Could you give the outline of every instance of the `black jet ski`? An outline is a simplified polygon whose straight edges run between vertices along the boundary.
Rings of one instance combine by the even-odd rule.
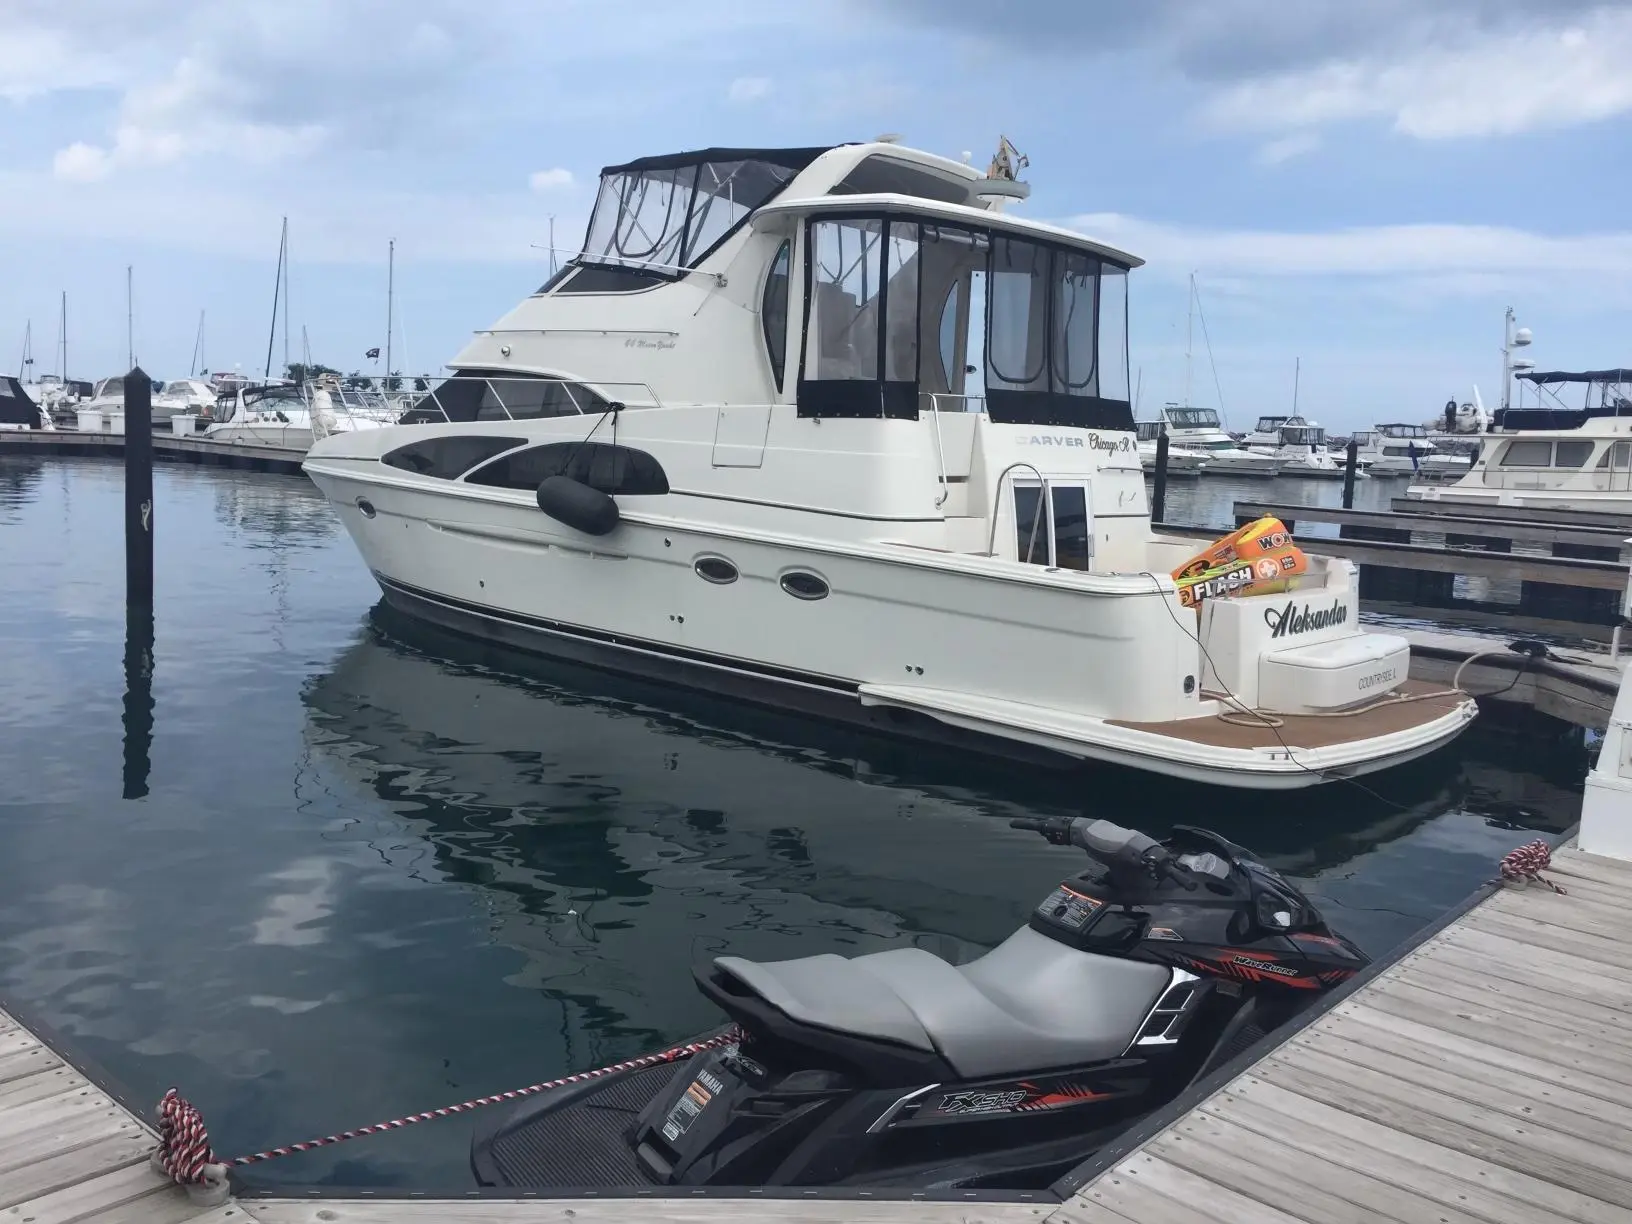
[[[1087,852],[1096,867],[1059,885],[1005,943],[958,967],[918,948],[899,948],[848,959],[830,954],[763,964],[725,955],[697,971],[697,986],[735,1022],[710,1035],[724,1043],[679,1063],[634,1069],[552,1091],[502,1117],[472,1140],[472,1168],[482,1185],[536,1189],[673,1186],[884,1186],[930,1188],[1028,1188],[1046,1185],[1126,1128],[1357,972],[1369,960],[1357,946],[1329,929],[1309,899],[1247,850],[1209,831],[1181,825],[1163,842],[1103,821],[1064,818],[1010,822]]]

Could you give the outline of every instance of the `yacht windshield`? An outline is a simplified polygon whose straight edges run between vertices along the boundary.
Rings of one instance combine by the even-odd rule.
[[[1427,430],[1420,425],[1398,424],[1385,424],[1377,426],[1379,431],[1385,437],[1398,439],[1421,438],[1427,438]]]
[[[1324,428],[1308,426],[1289,426],[1281,428],[1280,435],[1282,445],[1311,446],[1319,446],[1324,444],[1325,432]]]
[[[777,195],[790,180],[827,149],[714,149],[645,159],[604,169],[584,248],[576,262],[679,272],[703,259],[756,209]]]
[[[1180,429],[1217,429],[1220,425],[1218,413],[1213,409],[1166,407],[1163,412],[1170,427]]]
[[[1288,418],[1283,416],[1266,416],[1260,417],[1255,427],[1255,432],[1264,433],[1275,433]]]

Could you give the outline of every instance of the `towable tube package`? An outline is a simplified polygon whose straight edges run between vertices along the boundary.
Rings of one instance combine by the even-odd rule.
[[[1309,570],[1309,560],[1277,517],[1263,517],[1227,535],[1171,573],[1177,584],[1182,605],[1196,608],[1204,599],[1283,592],[1295,585],[1295,579]]]

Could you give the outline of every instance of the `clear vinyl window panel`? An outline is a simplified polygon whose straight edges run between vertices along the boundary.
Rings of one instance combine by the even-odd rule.
[[[780,390],[783,381],[786,353],[791,253],[791,242],[783,241],[777,251],[767,277],[761,305],[761,320],[763,335],[775,387]]]
[[[880,381],[881,248],[884,238],[884,221],[873,219],[818,221],[810,226],[811,299],[809,306],[806,377],[816,380]]]

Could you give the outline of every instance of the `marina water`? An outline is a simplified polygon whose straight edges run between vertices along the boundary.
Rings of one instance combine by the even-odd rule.
[[[1090,814],[1161,834],[1174,823],[1201,823],[1254,848],[1308,890],[1335,926],[1379,954],[1463,899],[1516,844],[1574,823],[1585,762],[1579,738],[1484,719],[1446,751],[1367,781],[1281,795],[1200,788],[1102,767],[1056,772],[936,751],[481,647],[392,618],[324,501],[304,479],[161,465],[156,474],[157,591],[150,750],[143,735],[145,680],[127,704],[119,467],[96,461],[0,457],[0,764],[0,996],[42,1017],[145,1102],[173,1084],[203,1108],[217,1152],[233,1155],[562,1075],[655,1048],[709,1026],[717,1018],[691,987],[691,964],[725,952],[763,959],[912,945],[963,960],[1001,940],[1080,858],[1006,826],[1018,814]],[[253,1181],[431,1188],[468,1186],[466,1117],[257,1166]],[[1226,523],[1232,498],[1335,501],[1336,485],[1202,480],[1169,488],[1170,520]],[[1359,504],[1384,505],[1396,486],[1370,481]]]

